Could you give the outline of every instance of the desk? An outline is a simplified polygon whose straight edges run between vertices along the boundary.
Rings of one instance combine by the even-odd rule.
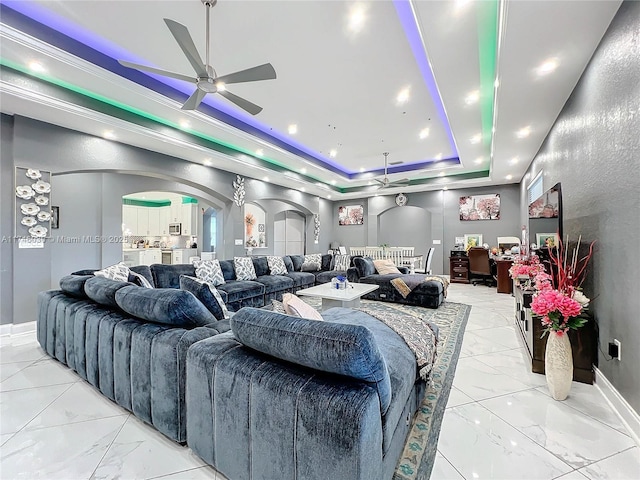
[[[507,260],[496,258],[495,260],[497,267],[497,293],[502,293],[511,294],[513,291],[513,283],[511,278],[509,274],[509,270],[513,264],[513,260]]]
[[[450,256],[450,283],[470,283],[469,276],[469,260],[466,254],[462,255],[457,252],[455,255]]]

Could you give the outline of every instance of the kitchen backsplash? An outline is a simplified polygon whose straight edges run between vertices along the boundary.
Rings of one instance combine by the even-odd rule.
[[[197,237],[185,236],[130,236],[128,241],[123,244],[123,248],[144,248],[147,241],[150,248],[197,248],[192,245],[197,244]]]

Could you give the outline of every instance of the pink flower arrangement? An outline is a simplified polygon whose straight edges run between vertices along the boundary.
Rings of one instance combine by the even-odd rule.
[[[576,329],[581,327],[589,321],[585,314],[590,301],[582,292],[580,288],[586,274],[586,267],[593,253],[594,242],[590,243],[589,252],[583,259],[578,259],[578,251],[580,246],[581,238],[579,238],[577,245],[574,249],[570,259],[562,243],[559,243],[557,256],[552,250],[550,256],[557,272],[555,286],[553,277],[543,271],[535,275],[534,279],[537,292],[532,301],[531,308],[535,315],[542,317],[541,320],[546,332],[552,331],[560,336],[564,334],[570,329]]]
[[[539,273],[544,273],[544,266],[539,262],[539,258],[535,255],[531,255],[528,259],[521,259],[514,262],[509,271],[511,278],[524,277],[528,277],[531,279],[535,278]]]

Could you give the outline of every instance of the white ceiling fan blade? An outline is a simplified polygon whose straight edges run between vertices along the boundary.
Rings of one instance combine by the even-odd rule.
[[[226,90],[222,91],[218,91],[218,93],[237,105],[238,106],[253,115],[259,114],[262,110],[262,107],[259,106]]]
[[[406,178],[390,182],[391,185],[406,185],[410,183],[410,179]]]
[[[276,73],[273,67],[270,63],[268,63],[222,76],[215,79],[216,82],[221,82],[225,84],[241,83],[246,82],[266,80],[276,78]]]
[[[118,60],[119,63],[125,67],[139,70],[157,74],[159,75],[177,79],[192,83],[196,83],[197,79],[195,77],[191,77],[182,74],[159,69],[126,61],[122,60]]]
[[[191,36],[187,28],[183,25],[170,19],[163,19],[185,55],[191,64],[198,77],[208,77],[207,69],[203,63]]]
[[[180,110],[195,110],[205,97],[207,92],[202,91],[198,87],[195,91],[183,105]]]
[[[373,179],[383,185],[386,185],[386,182],[383,180],[377,179]]]

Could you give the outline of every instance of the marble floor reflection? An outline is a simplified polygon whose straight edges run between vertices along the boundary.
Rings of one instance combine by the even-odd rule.
[[[573,383],[570,397],[564,402],[554,401],[548,394],[544,376],[532,373],[525,363],[522,348],[513,325],[513,296],[495,293],[495,288],[455,284],[450,287],[448,300],[473,305],[443,423],[431,479],[564,479],[640,479],[640,450],[616,415],[609,407],[596,386]],[[0,478],[85,480],[90,479],[108,479],[223,480],[224,476],[205,464],[187,448],[174,443],[102,395],[71,371],[43,353],[32,334],[0,338]]]

